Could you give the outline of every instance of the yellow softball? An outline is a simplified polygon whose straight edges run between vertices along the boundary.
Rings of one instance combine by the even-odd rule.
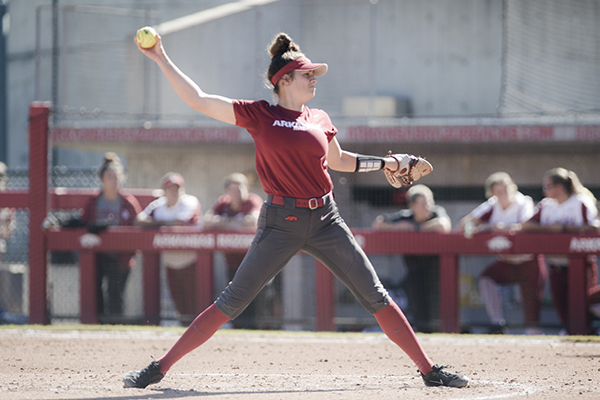
[[[141,46],[141,47],[146,49],[153,47],[156,43],[156,37],[157,33],[150,25],[145,27],[141,28],[137,31],[136,36],[137,41]]]

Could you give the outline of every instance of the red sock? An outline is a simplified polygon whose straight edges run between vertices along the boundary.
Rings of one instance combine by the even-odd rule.
[[[388,306],[374,314],[374,315],[385,334],[405,352],[413,361],[421,372],[425,375],[431,371],[433,364],[425,353],[418,340],[412,328],[401,310],[393,300]]]
[[[160,367],[160,372],[165,373],[170,369],[172,365],[184,356],[204,343],[224,324],[231,319],[221,313],[214,303],[199,315],[196,318],[175,344],[163,357],[158,360]]]

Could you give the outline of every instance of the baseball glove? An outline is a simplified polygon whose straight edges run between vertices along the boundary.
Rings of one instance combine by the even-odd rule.
[[[395,159],[398,163],[398,170],[393,171],[388,168],[383,168],[384,173],[386,178],[391,185],[396,188],[399,188],[403,186],[408,186],[418,179],[427,175],[432,172],[433,168],[429,162],[423,158],[406,154],[392,154],[390,150],[385,158],[389,157]]]

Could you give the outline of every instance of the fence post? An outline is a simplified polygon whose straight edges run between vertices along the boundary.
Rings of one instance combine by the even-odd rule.
[[[92,251],[87,250],[85,251],[81,251],[79,260],[80,270],[80,322],[83,324],[98,324],[98,290],[96,253]]]
[[[573,255],[569,260],[568,277],[568,320],[570,334],[579,335],[585,335],[589,334],[589,319],[587,297],[587,281],[586,260],[585,256],[578,257]]]
[[[206,251],[197,251],[197,259],[195,267],[196,293],[196,312],[199,313],[209,306],[214,302],[213,284],[214,280],[213,271],[213,253]]]
[[[29,324],[48,324],[47,301],[46,239],[42,228],[42,224],[48,212],[48,135],[50,108],[50,102],[34,102],[30,105],[29,122],[29,194],[28,198],[29,218]]]
[[[460,329],[459,314],[459,310],[458,259],[457,254],[440,254],[440,297],[440,327],[441,332],[450,333],[458,333]]]
[[[160,252],[142,251],[143,265],[143,293],[144,305],[143,303],[145,324],[148,325],[160,325],[160,300],[161,296],[160,285]]]
[[[334,321],[335,311],[335,293],[334,276],[322,263],[315,259],[315,284],[316,306],[316,331],[335,331],[335,325]]]

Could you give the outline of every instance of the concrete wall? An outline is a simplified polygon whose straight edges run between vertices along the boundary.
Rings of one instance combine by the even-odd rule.
[[[564,144],[559,146],[547,144],[521,144],[519,149],[505,152],[499,144],[456,145],[437,144],[420,144],[404,145],[397,143],[360,144],[350,143],[342,147],[363,154],[386,154],[388,147],[398,152],[406,152],[426,156],[434,167],[435,172],[418,182],[434,187],[459,186],[483,186],[485,179],[491,174],[498,171],[507,171],[519,186],[540,186],[543,173],[552,168],[560,166],[576,171],[584,186],[600,188],[600,178],[596,166],[600,149],[599,145],[584,144],[579,146]],[[129,187],[156,188],[161,176],[168,171],[178,171],[185,177],[188,192],[200,198],[203,210],[207,210],[222,192],[222,179],[231,172],[240,171],[254,175],[254,147],[250,144],[211,145],[165,146],[148,145],[128,147],[122,151],[128,154]],[[330,171],[334,182],[336,199],[348,224],[354,227],[369,227],[376,216],[383,212],[394,212],[394,208],[373,207],[365,203],[352,201],[352,188],[358,186],[387,188],[388,184],[382,172],[363,174],[342,173]],[[454,225],[480,202],[469,201],[439,203],[446,207]],[[265,197],[258,181],[251,187],[255,192]]]
[[[415,0],[381,1],[374,5],[364,0],[316,1],[281,0],[277,2],[165,36],[164,43],[172,59],[207,91],[235,98],[271,99],[271,93],[261,78],[269,61],[264,47],[278,30],[288,32],[311,58],[330,64],[330,73],[319,81],[319,95],[311,102],[311,106],[325,109],[335,118],[342,117],[343,98],[347,96],[388,95],[410,99],[415,115],[495,113],[500,93],[502,33],[502,0]],[[45,63],[40,73],[42,90],[39,99],[35,98],[35,60],[36,8],[51,5],[51,0],[12,0],[9,4],[11,27],[8,36],[9,124],[8,164],[12,167],[27,167],[28,155],[26,138],[28,105],[34,100],[51,100],[51,67],[48,63],[49,51],[44,54]],[[122,96],[124,103],[119,112],[139,113],[141,101],[131,101],[143,93],[153,93],[160,98],[149,112],[183,116],[197,116],[175,95],[162,76],[151,69],[144,73],[146,88],[131,87],[132,82],[139,81],[141,70],[148,68],[128,37],[123,37],[121,46],[132,52],[129,62],[141,66],[115,70],[105,63],[109,56],[102,56],[102,61],[67,65],[68,72],[60,76],[61,93],[73,93],[70,85],[88,96],[79,100],[90,110],[103,103],[98,88],[84,86],[107,76],[115,82],[126,82]],[[156,11],[159,23],[222,4],[228,1],[160,1],[60,0],[59,5],[93,5]],[[43,38],[47,43],[52,35],[47,12],[42,22]],[[78,29],[94,29],[103,38],[102,27],[88,26],[69,26],[68,31],[76,38]],[[129,27],[132,37],[139,22],[131,22]],[[95,72],[93,76],[80,76],[91,69]],[[108,46],[117,46],[112,38]],[[78,157],[83,162],[91,157]],[[99,43],[99,50],[106,51]],[[79,104],[67,104],[77,108]],[[99,110],[109,107],[100,105]]]
[[[281,2],[211,22],[166,36],[163,42],[172,59],[206,91],[235,98],[264,99],[270,100],[272,96],[261,79],[269,60],[265,48],[274,35],[282,30],[290,34],[312,60],[329,63],[329,75],[319,79],[318,96],[310,102],[312,106],[325,109],[334,117],[342,117],[343,99],[348,96],[392,96],[411,99],[414,115],[486,114],[495,113],[500,94],[502,35],[502,1],[458,0],[450,2],[436,0],[416,1],[381,1],[374,6],[364,0]],[[161,80],[161,113],[189,113],[187,107],[179,100],[165,81]],[[295,17],[282,22],[282,15]]]

